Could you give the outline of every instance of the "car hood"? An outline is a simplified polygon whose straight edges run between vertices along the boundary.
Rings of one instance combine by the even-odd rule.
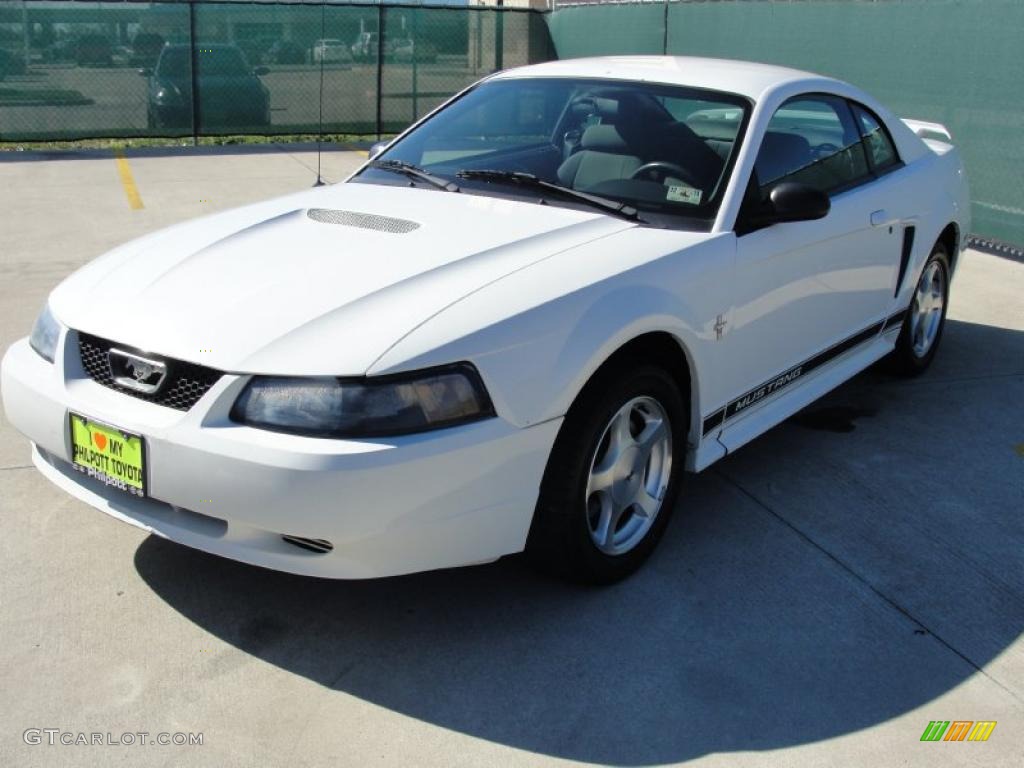
[[[226,75],[201,75],[202,87],[200,91],[201,98],[205,98],[205,94],[211,89],[221,94],[236,89],[254,90],[259,88],[261,81],[256,75],[243,72],[238,74]],[[153,79],[157,87],[162,88],[171,87],[183,94],[190,94],[192,84],[190,78],[162,76],[158,76]]]
[[[593,212],[480,196],[398,186],[349,183],[311,190],[181,224],[124,245],[83,267],[60,285],[51,296],[52,312],[67,326],[147,351],[235,372],[305,375],[360,375],[404,335],[460,298],[506,275],[559,252],[633,226],[628,221]]]

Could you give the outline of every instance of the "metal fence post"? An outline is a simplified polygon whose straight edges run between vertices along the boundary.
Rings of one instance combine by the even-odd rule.
[[[376,110],[377,138],[379,142],[382,137],[382,123],[383,73],[385,22],[385,14],[383,4],[378,4],[378,31],[377,54],[377,99]]]
[[[503,0],[497,0],[495,40],[495,70],[503,70],[504,27]]]
[[[197,71],[198,57],[196,33],[195,6],[195,0],[189,0],[189,34],[191,55],[190,59],[192,122],[193,145],[197,147],[200,123],[199,104],[198,75]]]
[[[21,9],[23,40],[23,56],[24,64],[27,70],[31,63],[30,56],[30,29],[28,17],[28,4],[27,0],[22,0]]]
[[[663,54],[668,56],[669,15],[669,0],[664,0],[663,23]]]
[[[412,73],[412,93],[413,123],[418,119],[418,60],[420,55],[419,24],[419,15],[421,11],[419,8],[412,9],[413,19],[411,35],[413,42]]]

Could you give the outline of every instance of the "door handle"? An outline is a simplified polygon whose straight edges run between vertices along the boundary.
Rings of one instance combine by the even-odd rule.
[[[870,215],[870,222],[872,226],[878,228],[893,225],[897,223],[897,218],[892,216],[891,216],[886,210],[883,209],[874,211]]]

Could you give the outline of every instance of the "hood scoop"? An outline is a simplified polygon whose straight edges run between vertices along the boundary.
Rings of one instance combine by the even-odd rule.
[[[311,208],[306,211],[308,219],[321,223],[348,226],[395,234],[406,234],[419,228],[420,224],[412,221],[379,215],[343,210],[320,208]]]

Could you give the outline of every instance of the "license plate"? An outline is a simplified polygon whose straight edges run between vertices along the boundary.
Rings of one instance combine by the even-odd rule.
[[[70,429],[74,468],[79,471],[104,483],[137,496],[145,496],[145,445],[142,437],[86,418],[70,412]]]

